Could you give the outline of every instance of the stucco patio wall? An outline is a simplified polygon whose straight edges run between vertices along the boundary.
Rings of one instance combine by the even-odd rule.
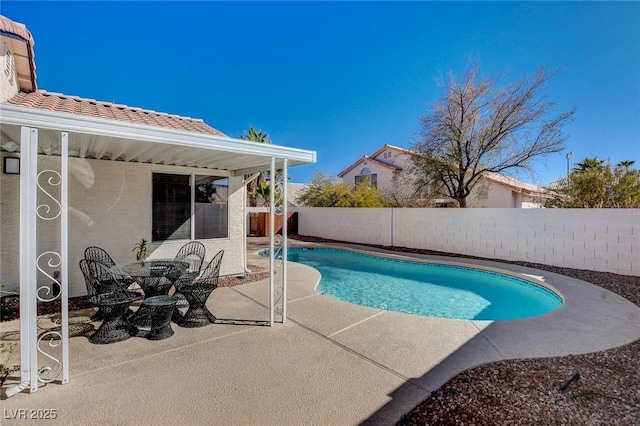
[[[408,209],[320,208],[298,208],[299,234],[357,243],[425,249],[497,259],[538,263],[556,266],[640,276],[640,209]]]
[[[152,203],[152,172],[158,172],[187,174],[191,173],[204,174],[204,170],[181,167],[87,159],[69,158],[69,287],[70,297],[86,294],[85,284],[78,265],[87,246],[96,245],[108,251],[116,263],[127,263],[135,260],[134,245],[142,239],[151,241]],[[6,284],[8,291],[19,288],[19,214],[20,210],[19,175],[0,174],[0,281]],[[206,245],[206,263],[221,249],[225,250],[221,274],[238,274],[244,272],[244,221],[241,213],[244,199],[242,177],[230,177],[229,182],[229,238],[200,240]],[[59,251],[59,220],[48,221],[38,220],[38,253],[50,250]],[[149,258],[173,258],[186,239],[149,244],[148,249]],[[59,168],[59,157],[39,156],[39,170]],[[51,280],[39,273],[38,285],[48,284]],[[55,207],[46,197],[39,193],[38,204],[46,202]],[[228,172],[213,173],[220,176]],[[59,197],[55,190],[53,196]]]

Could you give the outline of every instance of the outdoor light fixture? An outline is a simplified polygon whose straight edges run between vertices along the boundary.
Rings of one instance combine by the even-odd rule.
[[[569,164],[571,156],[573,156],[573,151],[571,151],[566,154],[567,166],[567,179],[569,178],[570,170],[570,166]]]
[[[20,158],[12,157],[4,157],[3,160],[3,173],[6,174],[19,174],[20,172]]]

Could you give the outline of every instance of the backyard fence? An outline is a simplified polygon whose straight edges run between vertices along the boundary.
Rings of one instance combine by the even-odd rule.
[[[640,209],[418,209],[408,208],[386,209],[352,208],[298,208],[298,234],[356,243],[424,249],[511,261],[524,261],[571,268],[617,273],[627,275],[640,276]]]

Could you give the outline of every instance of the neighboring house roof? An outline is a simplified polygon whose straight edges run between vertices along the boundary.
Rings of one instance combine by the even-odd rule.
[[[37,90],[35,67],[34,39],[24,24],[14,22],[4,16],[0,15],[0,36],[7,39],[16,59],[16,69],[19,88],[24,91],[32,91]]]
[[[415,153],[411,151],[404,148],[403,148],[388,144],[385,144],[385,145],[369,156],[374,158],[376,157],[382,153],[387,150],[393,150],[399,152],[403,154],[411,155]]]
[[[361,165],[364,161],[368,161],[372,163],[376,164],[389,169],[393,171],[398,171],[403,169],[388,164],[366,155],[357,161],[338,174],[338,177],[342,177],[350,171],[359,165]]]
[[[361,158],[346,168],[338,174],[338,177],[342,177],[353,169],[359,165],[364,161],[370,161],[394,171],[399,171],[403,169],[389,164],[375,158],[382,153],[387,150],[391,150],[396,151],[400,153],[410,155],[414,153],[412,151],[389,144],[385,144],[385,145],[370,155],[366,155]]]
[[[513,178],[502,175],[498,173],[490,172],[486,172],[483,177],[488,180],[508,187],[512,189],[529,193],[541,193],[546,191],[538,186],[523,182]]]
[[[220,136],[226,136],[221,132],[205,123],[200,119],[196,119],[163,113],[122,105],[88,99],[43,91],[38,91],[29,93],[21,92],[9,99],[6,103],[25,107],[107,119],[119,121],[192,132]]]
[[[307,189],[309,185],[300,183],[293,183],[289,182],[287,185],[288,205],[292,207],[298,207],[301,205],[297,202],[297,198],[301,195],[303,191]]]

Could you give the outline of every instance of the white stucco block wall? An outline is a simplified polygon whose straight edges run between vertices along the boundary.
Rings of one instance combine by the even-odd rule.
[[[86,247],[96,245],[107,250],[116,263],[122,264],[135,261],[134,245],[142,239],[151,242],[152,202],[152,173],[157,172],[205,174],[203,170],[169,166],[73,158],[69,158],[69,291],[71,297],[86,294],[86,287],[78,265]],[[17,289],[19,285],[19,221],[20,217],[19,176],[1,174],[0,179],[0,280],[6,283],[9,289]],[[225,252],[220,274],[241,274],[244,270],[244,221],[241,213],[244,199],[242,177],[230,177],[229,182],[229,238],[202,240],[206,247],[206,263],[220,250],[224,248]],[[59,220],[49,222],[38,220],[38,253],[48,250],[59,251]],[[186,239],[148,244],[149,258],[173,258]],[[59,170],[59,158],[39,156],[39,170],[50,168]],[[39,274],[39,285],[47,284],[49,280]],[[43,195],[39,195],[38,204],[48,200]]]
[[[525,261],[556,266],[640,276],[640,209],[406,209],[301,209],[299,216],[299,234],[353,242],[425,249],[497,259],[516,261]]]
[[[391,245],[391,209],[357,208],[297,208],[298,213],[298,232],[302,235],[312,235],[334,240],[356,242],[366,244],[376,244]]]

